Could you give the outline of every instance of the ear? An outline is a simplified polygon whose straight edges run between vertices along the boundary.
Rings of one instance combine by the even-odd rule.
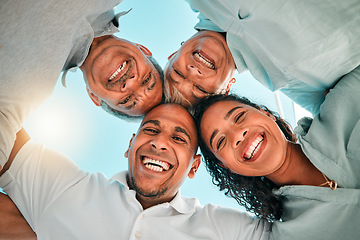
[[[86,87],[87,92],[89,96],[93,102],[96,106],[101,106],[101,99],[99,98],[94,94],[90,91],[88,87]]]
[[[169,60],[176,54],[177,54],[178,51],[176,51],[170,55],[167,59]]]
[[[194,156],[194,160],[193,162],[190,170],[188,174],[188,176],[191,180],[192,179],[194,178],[197,171],[200,165],[201,161],[201,155],[197,154]]]
[[[147,57],[151,57],[152,55],[151,51],[147,48],[144,46],[140,44],[135,43],[135,44]]]
[[[132,137],[129,142],[129,146],[125,153],[124,154],[125,158],[128,158],[128,155],[130,147],[135,136],[135,134],[133,134]]]
[[[228,82],[226,89],[226,93],[224,94],[228,95],[230,91],[232,84],[236,82],[236,80],[237,79],[233,78]]]

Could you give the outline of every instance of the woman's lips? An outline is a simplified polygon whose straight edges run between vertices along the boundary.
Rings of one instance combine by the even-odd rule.
[[[264,136],[261,134],[260,133],[250,145],[245,152],[243,156],[245,160],[251,160],[260,149],[262,144],[264,140]]]

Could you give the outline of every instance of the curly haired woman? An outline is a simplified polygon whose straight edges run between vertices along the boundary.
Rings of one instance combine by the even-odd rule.
[[[306,118],[300,120],[295,130],[296,137],[286,123],[274,113],[265,107],[257,105],[244,98],[231,95],[216,95],[203,100],[195,109],[195,118],[201,140],[200,147],[206,164],[215,184],[228,195],[236,199],[238,203],[258,216],[273,221],[272,239],[356,239],[360,234],[360,174],[360,107],[358,103],[360,96],[360,68],[357,68],[343,78],[327,95],[320,112],[314,119]]]

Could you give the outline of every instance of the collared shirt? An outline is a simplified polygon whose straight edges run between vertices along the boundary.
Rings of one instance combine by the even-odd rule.
[[[249,70],[255,79],[272,91],[279,89],[300,105],[314,114],[319,113],[319,108],[324,99],[325,90],[334,86],[339,79],[360,64],[360,42],[358,38],[360,34],[360,20],[358,16],[360,11],[360,2],[356,0],[347,0],[334,2],[333,0],[316,1],[302,0],[297,1],[277,0],[255,0],[251,1],[239,0],[186,0],[194,11],[198,11],[199,23],[194,27],[198,30],[210,30],[220,32],[226,32],[226,39],[239,72]]]
[[[197,199],[182,197],[179,191],[172,201],[154,206],[144,210],[136,198],[135,191],[129,189],[126,180],[126,172],[119,173],[111,179],[107,179],[103,174],[92,174],[82,171],[70,160],[65,156],[29,141],[23,147],[16,156],[10,168],[0,177],[0,185],[13,200],[37,235],[39,239],[123,239],[215,239],[268,239],[269,233],[269,224],[263,220],[255,218],[244,212],[238,210],[212,205],[201,206]]]
[[[60,1],[52,0],[5,0],[1,2],[0,13],[0,146],[0,165],[4,164],[8,158],[15,140],[15,135],[21,128],[27,116],[50,96],[60,75],[62,70],[81,65],[86,57],[94,37],[113,34],[118,31],[118,23],[114,13],[114,7],[123,0],[81,0],[77,1],[65,0]]]
[[[286,239],[298,240],[313,239],[325,240],[338,239],[350,240],[358,239],[360,235],[360,160],[360,107],[359,103],[360,95],[360,66],[341,79],[327,95],[325,100],[321,107],[319,115],[313,119],[303,118],[295,129],[296,135],[304,153],[313,164],[330,179],[336,181],[339,187],[335,191],[327,187],[303,186],[284,186],[274,193],[282,196],[284,209],[283,221],[274,223],[272,230],[271,239],[277,240]]]

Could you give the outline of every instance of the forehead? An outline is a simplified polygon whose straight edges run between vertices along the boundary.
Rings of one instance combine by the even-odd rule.
[[[219,101],[210,106],[205,112],[203,117],[203,121],[207,116],[215,114],[216,116],[220,118],[220,117],[223,118],[230,113],[230,114],[233,112],[228,112],[232,110],[232,109],[240,107],[241,108],[251,108],[251,107],[247,105],[236,101],[231,100],[229,101]]]
[[[169,128],[181,127],[189,133],[191,137],[196,137],[196,131],[194,122],[190,114],[186,109],[181,106],[177,104],[163,104],[153,109],[148,113],[145,116],[142,122],[142,124],[146,122],[155,120],[158,121],[161,127],[171,127]]]

